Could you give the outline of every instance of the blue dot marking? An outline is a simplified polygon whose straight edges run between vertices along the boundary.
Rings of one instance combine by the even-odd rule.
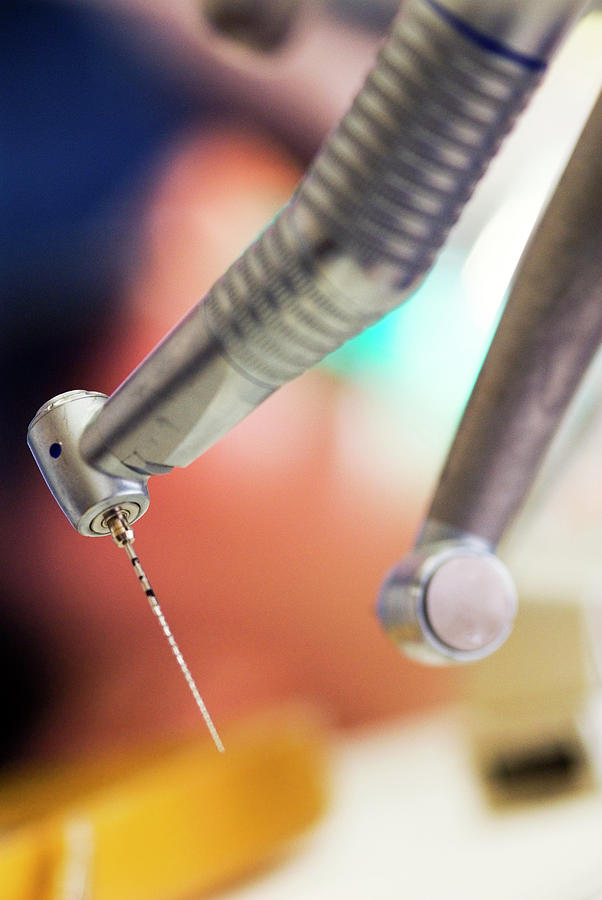
[[[49,453],[52,458],[55,459],[59,458],[62,452],[62,446],[59,442],[55,442],[50,445],[49,449]]]

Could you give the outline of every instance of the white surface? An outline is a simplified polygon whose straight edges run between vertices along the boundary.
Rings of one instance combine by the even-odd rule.
[[[505,567],[493,556],[458,556],[442,563],[428,582],[425,604],[429,623],[439,639],[449,646],[458,650],[472,651],[481,650],[495,642],[499,643],[508,635],[517,611],[517,597],[512,579]]]
[[[470,764],[459,715],[434,717],[341,743],[334,755],[334,801],[329,815],[309,840],[301,844],[285,862],[244,888],[221,895],[223,900],[400,900],[596,900],[602,896],[602,793],[595,792],[502,814],[489,811]]]

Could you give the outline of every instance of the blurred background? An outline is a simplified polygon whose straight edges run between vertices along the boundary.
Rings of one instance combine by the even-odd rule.
[[[276,872],[235,890],[232,897],[399,897],[483,897],[483,874],[508,862],[488,897],[588,897],[597,887],[601,817],[591,700],[598,687],[587,649],[602,636],[595,619],[602,543],[600,462],[602,372],[594,364],[534,492],[504,551],[529,610],[507,657],[471,668],[469,675],[420,667],[402,658],[380,631],[372,609],[381,579],[410,546],[497,322],[514,268],[544,201],[554,187],[602,84],[602,13],[593,4],[559,52],[543,85],[481,184],[432,271],[411,301],[277,394],[191,467],[151,481],[152,509],[136,527],[136,547],[211,712],[224,731],[258,715],[257,744],[245,743],[259,791],[268,778],[266,735],[279,734],[278,711],[286,709],[281,732],[299,740],[312,764],[308,785],[324,764],[317,745],[333,750],[327,802],[310,804],[299,830],[326,808],[322,825]],[[0,341],[4,396],[0,517],[5,531],[0,568],[1,771],[9,785],[16,766],[36,774],[177,741],[206,741],[198,713],[122,557],[109,541],[86,541],[68,528],[24,445],[26,427],[40,405],[59,392],[80,387],[110,393],[286,203],[324,136],[342,115],[360,86],[399,3],[388,0],[84,0],[5,3],[0,26],[0,109],[3,117]],[[123,897],[157,900],[184,897],[184,888],[136,888],[133,881]],[[71,897],[59,877],[14,898]],[[220,887],[241,873],[226,853],[222,869],[197,890]],[[53,809],[68,808],[63,780],[55,779]],[[211,802],[228,822],[227,788]],[[442,864],[426,877],[433,851]]]

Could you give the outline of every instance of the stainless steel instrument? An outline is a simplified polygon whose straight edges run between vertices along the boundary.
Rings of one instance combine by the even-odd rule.
[[[108,534],[117,510],[131,526],[148,508],[147,478],[190,463],[277,389],[397,306],[417,288],[487,165],[541,77],[555,45],[583,4],[580,0],[444,0],[409,0],[398,14],[373,70],[346,116],[322,148],[290,203],[209,292],[109,398],[94,392],[70,390],[41,407],[28,429],[28,442],[47,483],[72,525],[86,536]],[[570,245],[547,266],[545,299],[533,305],[533,270],[556,241],[555,226],[544,221],[523,265],[496,342],[502,349],[488,360],[454,447],[414,557],[389,578],[381,596],[380,615],[386,629],[409,650],[439,660],[467,660],[490,653],[508,634],[517,604],[511,579],[492,550],[532,477],[533,471],[591,353],[593,333],[579,353],[579,338],[562,341],[567,306],[578,302],[585,310],[593,287],[569,267],[585,229],[578,222],[567,238]],[[543,361],[551,348],[573,374],[559,389],[545,388],[530,366],[515,368],[523,352]],[[502,372],[513,399],[500,404],[494,384]],[[556,202],[571,209],[574,174]],[[540,344],[543,323],[550,314],[556,338]],[[541,426],[525,429],[526,417],[537,416],[543,407]]]

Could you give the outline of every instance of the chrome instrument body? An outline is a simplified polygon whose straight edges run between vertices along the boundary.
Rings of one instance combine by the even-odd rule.
[[[49,485],[73,525],[84,534],[109,533],[105,511],[124,508],[130,525],[145,511],[147,477],[189,464],[279,387],[300,374],[401,303],[418,286],[493,155],[541,77],[551,52],[583,4],[578,0],[548,0],[531,4],[516,0],[408,0],[397,17],[373,69],[349,112],[321,149],[289,205],[109,399],[83,392],[97,413],[73,427],[64,410],[76,401],[83,406],[82,392],[70,392],[44,406],[30,425],[29,443]],[[393,574],[383,592],[379,611],[385,627],[414,653],[419,643],[430,659],[472,659],[494,650],[509,632],[517,603],[509,577],[492,554],[495,542],[530,480],[548,438],[574,387],[569,383],[546,419],[546,436],[532,440],[523,433],[525,471],[508,473],[515,461],[501,432],[494,448],[485,433],[464,438],[470,425],[462,425],[412,564]],[[468,575],[476,588],[494,599],[474,628],[454,629],[441,612],[443,584],[449,579],[457,596],[457,579]],[[488,417],[533,415],[538,403],[537,379],[512,374],[503,353],[495,377],[508,376],[516,387],[517,411],[484,400]],[[514,346],[516,329],[525,336],[527,354],[539,340],[531,320],[521,325],[525,300],[521,280],[530,281],[531,260],[543,251],[533,244],[505,320],[513,332],[503,346]],[[512,484],[508,509],[498,511],[496,472]],[[48,447],[64,440],[69,447],[62,460],[54,458]],[[69,437],[52,432],[60,410]],[[587,352],[567,362],[568,368],[584,366]],[[532,386],[530,407],[522,398],[526,381]],[[481,421],[469,406],[467,423]]]
[[[379,615],[386,629],[410,654],[433,658],[433,618],[429,613],[429,597],[435,586],[434,578],[450,577],[450,559],[463,560],[465,590],[458,604],[458,627],[436,646],[438,656],[461,661],[491,652],[508,636],[516,604],[502,574],[486,592],[481,585],[486,557],[492,574],[497,569],[494,551],[530,487],[558,425],[602,339],[602,97],[599,97],[564,173],[524,253],[502,317],[451,448],[414,553],[396,567],[385,582],[380,596]],[[467,647],[467,638],[481,622],[497,623],[497,631],[480,630],[490,638],[479,648]]]

